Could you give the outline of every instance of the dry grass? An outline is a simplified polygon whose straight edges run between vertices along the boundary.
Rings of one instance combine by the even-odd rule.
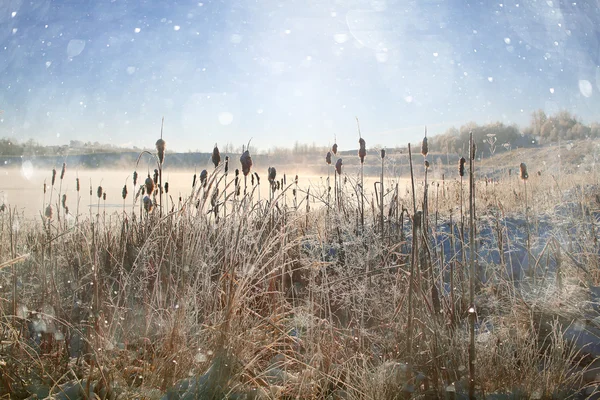
[[[345,164],[337,179],[337,207],[328,202],[329,188],[317,185],[304,192],[294,183],[274,189],[271,197],[259,200],[258,184],[225,178],[224,165],[218,163],[187,196],[168,200],[169,207],[161,210],[152,177],[130,190],[138,195],[144,186],[144,212],[139,196],[112,215],[98,205],[89,216],[78,215],[75,223],[58,223],[51,215],[45,222],[25,221],[8,208],[0,214],[0,394],[24,399],[35,392],[95,392],[101,398],[160,398],[164,393],[187,392],[190,398],[221,398],[250,395],[260,398],[383,399],[414,397],[440,398],[467,393],[469,370],[469,299],[468,242],[459,235],[461,190],[457,169],[436,172],[435,162],[427,185],[417,179],[415,191],[397,189],[399,160],[386,158],[386,192],[372,194],[381,198],[382,208],[364,207],[358,189],[358,174]],[[565,395],[594,382],[594,354],[573,345],[572,337],[564,333],[574,324],[584,324],[593,332],[589,288],[600,284],[596,219],[598,182],[593,174],[548,176],[531,173],[527,183],[533,267],[516,279],[513,253],[525,247],[525,198],[516,170],[511,176],[499,167],[493,180],[477,179],[474,199],[477,205],[474,247],[478,278],[475,291],[476,396],[510,391],[539,399]],[[417,250],[411,260],[413,209],[422,213]],[[411,261],[415,270],[410,313],[408,282]],[[245,177],[252,167],[249,154],[242,160]],[[408,316],[413,314],[411,336],[407,338]],[[365,189],[367,204],[373,196]],[[421,209],[427,196],[427,213]],[[527,160],[532,172],[536,162]],[[363,216],[364,228],[356,223]]]

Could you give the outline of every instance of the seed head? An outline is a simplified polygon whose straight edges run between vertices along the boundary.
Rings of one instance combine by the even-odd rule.
[[[56,173],[56,169],[53,169],[52,172],[52,176],[51,185],[54,186],[57,172]]]
[[[338,175],[341,175],[342,171],[342,160],[341,158],[337,160],[335,167],[336,171]]]
[[[167,181],[164,186],[165,192],[166,193],[168,194],[169,188],[169,184]]]
[[[386,153],[385,149],[381,149],[381,150],[380,154],[382,159],[384,159],[386,154]]]
[[[44,194],[46,194],[47,190],[47,185],[44,181],[43,190]]]
[[[528,174],[527,167],[525,163],[521,163],[520,166],[520,178],[523,180],[527,180],[528,178]]]
[[[61,201],[63,209],[64,208],[66,208],[66,204],[67,196],[68,195],[64,194],[63,193]]]
[[[326,163],[329,165],[331,165],[332,160],[331,159],[332,155],[331,151],[328,151],[326,155]]]
[[[145,181],[145,189],[148,196],[151,195],[152,195],[153,192],[155,187],[155,183],[153,179],[151,178],[149,174],[148,175]]]
[[[256,171],[254,174],[254,177],[255,175],[257,181],[257,185],[260,185],[260,177]]]
[[[276,178],[276,171],[275,167],[269,167],[268,170],[268,180],[272,185]]]
[[[240,158],[240,161],[242,165],[242,171],[245,177],[246,176],[250,173],[250,170],[253,164],[252,161],[250,154],[248,150],[246,150],[242,155]]]
[[[421,153],[424,157],[427,156],[428,152],[428,140],[426,136],[425,136],[422,142],[421,151]]]
[[[427,160],[425,160],[424,164],[426,169],[429,169],[430,165],[429,161]]]
[[[358,153],[359,159],[360,157],[361,164],[364,163],[364,159],[366,155],[366,144],[365,140],[361,137],[359,140],[359,145],[360,147]]]
[[[45,217],[49,220],[51,220],[53,217],[53,209],[51,205],[48,205],[45,210]]]
[[[212,161],[215,167],[215,168],[220,164],[221,158],[219,150],[217,146],[217,144],[215,144],[212,155]]]
[[[334,143],[333,147],[332,145],[332,151],[335,156],[337,153],[338,147],[337,143]]]
[[[64,161],[63,163],[60,177],[61,181],[64,177],[66,170],[66,164]]]
[[[76,179],[76,191],[79,192],[80,190],[80,182],[78,176]]]
[[[124,185],[122,191],[122,198],[125,200],[127,196],[128,192],[127,187],[127,185]]]
[[[103,192],[103,201],[106,201],[106,192]]]
[[[97,197],[100,198],[101,198],[103,193],[103,189],[102,186],[98,186],[97,191]]]
[[[154,169],[154,173],[153,178],[154,184],[157,185],[158,183],[159,173],[158,169]]]
[[[192,188],[194,188],[196,184],[197,175],[195,173],[193,176]]]
[[[227,174],[229,169],[229,156],[226,156],[225,159],[225,166],[224,170],[225,174]]]
[[[145,196],[143,199],[143,202],[144,210],[148,213],[152,212],[154,204],[153,204],[152,200],[149,196]]]
[[[463,157],[461,157],[459,161],[459,175],[462,177],[464,177],[465,173],[465,167],[466,159]]]
[[[165,152],[166,146],[166,142],[161,138],[157,140],[156,144],[157,154],[158,152],[159,163],[162,165],[164,161]]]
[[[280,181],[277,181],[276,186],[276,190],[280,190]]]
[[[138,175],[137,171],[134,171],[133,176],[133,182],[134,188],[137,184],[137,181]]]
[[[205,169],[201,171],[200,176],[200,180],[202,187],[206,187],[207,185],[207,169],[206,171]]]

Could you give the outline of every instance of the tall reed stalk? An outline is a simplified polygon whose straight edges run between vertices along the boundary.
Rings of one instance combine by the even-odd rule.
[[[474,293],[475,291],[475,278],[476,274],[475,255],[475,224],[474,226],[475,211],[474,207],[475,189],[474,171],[475,145],[473,141],[473,133],[470,131],[469,147],[470,145],[470,171],[469,179],[470,183],[469,192],[470,214],[469,239],[470,259],[469,257],[470,269],[469,310],[468,310],[470,330],[469,361],[469,396],[470,400],[475,400],[475,380],[476,376],[475,361],[475,327],[476,313]]]

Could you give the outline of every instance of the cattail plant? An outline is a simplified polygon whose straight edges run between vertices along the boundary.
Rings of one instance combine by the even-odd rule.
[[[475,275],[476,271],[475,258],[475,228],[474,224],[475,218],[475,191],[474,168],[474,162],[476,151],[476,147],[473,138],[473,133],[470,131],[470,176],[469,174],[470,186],[469,196],[470,204],[469,210],[470,226],[470,235],[469,242],[470,256],[469,260],[470,266],[470,270],[469,308],[468,310],[470,326],[469,367],[469,399],[475,399],[475,327],[476,313],[474,291],[475,293]]]
[[[343,163],[341,158],[339,158],[336,162],[335,166],[336,174],[336,192],[337,204],[338,208],[340,207],[341,199],[341,183],[342,165]]]
[[[275,191],[277,190],[279,185],[279,181],[276,181],[276,171],[275,167],[269,167],[268,170],[268,180],[270,184],[269,199],[269,204],[271,205],[273,201],[275,195]],[[271,227],[273,226],[274,222],[274,216],[272,212],[271,214],[270,220],[271,222]]]
[[[385,149],[381,149],[380,154],[381,162],[381,166],[380,189],[380,194],[379,192],[380,197],[379,201],[380,209],[380,226],[382,238],[383,240],[384,232],[384,161],[386,153]]]
[[[100,214],[99,213],[100,201],[103,195],[103,190],[102,186],[98,186],[97,191],[97,199],[98,197],[97,204],[97,218],[98,218]]]
[[[76,222],[78,222],[79,215],[80,197],[79,192],[80,194],[80,181],[78,177],[76,177],[76,182],[77,200],[76,218]]]
[[[153,203],[152,199],[148,196],[146,194],[143,199],[143,205],[147,215],[152,212],[154,204]]]
[[[62,196],[62,185],[63,181],[66,171],[66,164],[67,163],[63,162],[60,175],[59,194],[59,198],[63,197]],[[57,212],[57,217],[59,223],[60,221],[60,207],[58,207]],[[65,208],[64,204],[63,207],[64,208]]]
[[[527,167],[525,163],[521,163],[519,167],[520,171],[520,178],[523,182],[524,186],[525,208],[525,221],[527,229],[527,238],[526,240],[527,252],[528,268],[531,268],[531,264],[529,263],[530,259],[530,234],[528,212],[528,205],[527,184],[528,176],[529,178]],[[535,271],[532,271],[533,275],[534,283],[535,281]]]
[[[244,194],[246,194],[247,188],[247,177],[250,172],[252,165],[253,165],[251,157],[248,149],[246,149],[240,158],[240,160],[242,167],[242,172],[244,176]],[[249,148],[249,142],[248,144],[248,148]]]
[[[127,186],[126,183],[123,187],[122,191],[123,207],[123,212],[125,215],[125,201],[127,197],[128,192],[127,187]]]
[[[227,191],[226,193],[227,187],[227,178],[229,166],[229,156],[225,156],[224,177],[225,181],[224,186],[224,199],[223,203],[224,220],[226,219],[227,213]]]
[[[360,165],[361,170],[360,181],[361,179],[360,186],[360,211],[361,217],[360,221],[361,225],[361,231],[364,231],[364,160],[366,156],[366,145],[365,141],[362,137],[360,129],[359,119],[356,116],[357,127],[359,135],[359,146],[358,155],[360,160],[361,166]]]
[[[159,192],[159,211],[162,216],[162,193],[163,187],[162,178],[162,174],[164,159],[165,155],[166,143],[163,139],[164,118],[163,116],[161,123],[161,130],[160,137],[156,143],[156,147],[158,159],[158,171],[154,170],[156,175],[157,171],[158,173],[158,183],[157,183],[155,178],[155,184],[158,184]]]
[[[200,176],[200,182],[202,187],[205,188],[206,188],[208,180],[208,174],[206,169],[205,169],[201,171]]]
[[[145,181],[145,191],[148,196],[150,196],[153,194],[155,186],[155,182],[154,181],[150,176],[149,173]]]
[[[330,182],[330,166],[332,162],[332,152],[328,151],[325,159],[327,166],[327,174],[328,172],[327,181],[327,213],[329,213],[330,203],[330,189],[331,191]]]
[[[216,142],[213,150],[211,159],[213,164],[214,164],[215,168],[217,168],[221,161],[221,158],[219,150],[217,145]]]
[[[258,198],[260,202],[260,177],[257,172],[254,172],[254,176],[256,177],[256,183],[259,188],[258,193],[259,197]],[[239,195],[239,192],[238,193]]]

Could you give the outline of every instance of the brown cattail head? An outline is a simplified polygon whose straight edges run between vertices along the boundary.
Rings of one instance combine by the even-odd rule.
[[[66,164],[64,161],[62,166],[60,178],[62,180],[64,177],[66,170]]]
[[[329,150],[326,155],[326,163],[329,165],[331,165],[332,159],[331,161],[332,154]]]
[[[137,184],[137,181],[138,175],[137,171],[134,171],[133,176],[133,182],[134,188]]]
[[[49,220],[51,220],[53,217],[53,209],[51,205],[48,205],[45,210],[45,217]]]
[[[166,142],[161,138],[156,141],[156,147],[159,160],[159,163],[162,165],[164,161],[165,152],[166,146]]]
[[[65,194],[62,195],[61,203],[63,208],[66,208],[66,205],[67,195]]]
[[[169,184],[167,181],[164,186],[165,192],[166,193],[168,194],[169,190]]]
[[[413,222],[413,226],[418,229],[421,227],[422,219],[422,211],[416,211],[418,212],[414,215]]]
[[[145,196],[143,199],[143,202],[144,210],[148,213],[152,212],[154,204],[153,204],[152,200],[149,196]]]
[[[542,174],[540,170],[538,170],[537,173],[538,176],[542,176],[540,175]]]
[[[194,188],[196,184],[197,175],[195,173],[193,177],[192,188]]]
[[[276,178],[276,171],[275,167],[269,167],[268,170],[268,180],[272,185]]]
[[[127,187],[127,185],[124,185],[122,191],[122,198],[125,200],[127,196],[128,192]]]
[[[475,160],[476,152],[477,149],[475,141],[473,140],[472,146],[470,150],[471,152],[470,154],[471,160]],[[472,135],[472,132],[470,132],[470,135]]]
[[[47,190],[47,185],[44,181],[43,189],[43,193],[46,194]]]
[[[106,192],[103,192],[103,201],[106,201]]]
[[[57,172],[56,173],[56,169],[53,169],[52,172],[52,176],[51,185],[54,186]]]
[[[240,158],[240,161],[242,165],[242,171],[245,177],[246,176],[250,173],[250,170],[253,164],[252,161],[250,154],[248,150],[246,150],[242,155]]]
[[[386,154],[386,153],[385,149],[381,149],[380,155],[382,159],[384,159]]]
[[[207,185],[207,176],[208,178],[207,169],[206,171],[205,169],[201,171],[200,176],[200,180],[202,187],[206,187]]]
[[[465,173],[465,167],[466,159],[463,157],[461,157],[459,161],[459,175],[460,177],[464,177]]]
[[[221,158],[219,150],[217,146],[217,144],[215,144],[212,155],[212,161],[215,167],[215,168],[220,164]]]
[[[364,160],[366,156],[366,144],[365,140],[361,137],[359,140],[359,145],[360,147],[358,153],[359,159],[360,157],[361,164],[364,163]]]
[[[157,185],[158,183],[159,173],[158,169],[154,169],[154,173],[153,178],[154,184]]]
[[[337,143],[334,143],[333,147],[332,145],[332,151],[335,156],[337,153],[338,147]]]
[[[151,178],[149,174],[145,181],[145,188],[147,195],[152,195],[153,192],[155,187],[155,183],[153,179]]]
[[[287,183],[286,175],[284,172],[283,181],[283,185],[286,185]]]
[[[260,178],[257,172],[255,172],[254,175],[256,177],[257,185],[260,185]]]
[[[76,191],[79,192],[80,190],[80,182],[78,176],[76,179]]]
[[[527,167],[525,163],[521,163],[520,166],[520,178],[523,180],[527,180],[528,178],[528,174]]]
[[[251,185],[254,186],[254,179],[255,181],[254,176],[254,174],[249,175],[251,176]]]
[[[295,179],[294,182],[297,186],[298,182],[298,175],[295,175]]]
[[[93,189],[91,185],[91,181],[90,184],[89,194],[91,197],[93,193]]]
[[[280,190],[280,181],[277,181],[276,186],[276,190]]]
[[[429,161],[427,160],[425,160],[424,164],[426,169],[429,169],[430,165]]]
[[[341,175],[342,171],[342,160],[341,158],[337,160],[335,167],[336,171],[338,175]]]
[[[101,198],[103,193],[103,189],[102,186],[98,186],[97,191],[97,197],[100,198]]]
[[[228,173],[229,165],[229,156],[226,156],[225,159],[225,166],[224,171],[226,175]]]
[[[426,136],[425,136],[422,142],[421,150],[421,154],[425,157],[427,156],[428,152],[428,140]]]

